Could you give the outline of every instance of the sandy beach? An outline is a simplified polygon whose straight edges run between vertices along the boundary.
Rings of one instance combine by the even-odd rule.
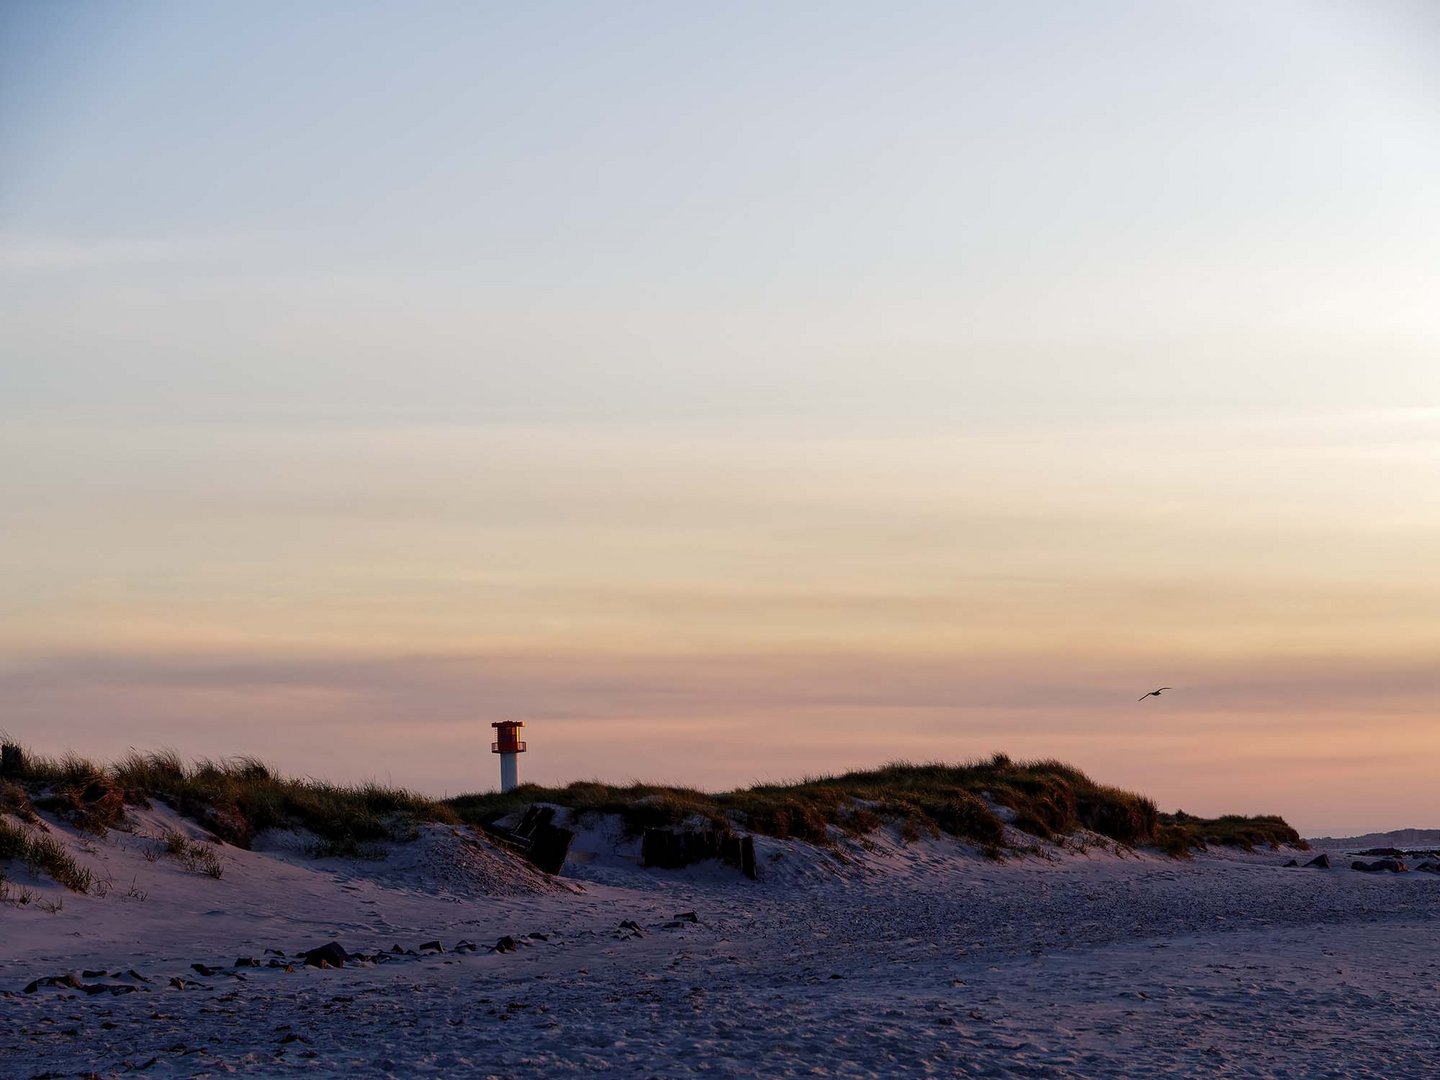
[[[1429,1076],[1440,1066],[1440,1001],[1435,992],[1440,875],[1354,873],[1337,850],[1334,871],[1283,866],[1296,852],[1202,854],[1190,862],[1124,849],[1090,836],[994,863],[950,838],[905,842],[887,830],[833,854],[799,842],[759,838],[759,882],[712,862],[674,871],[640,869],[637,845],[604,819],[580,834],[561,878],[550,880],[465,832],[435,825],[384,860],[308,860],[281,834],[249,851],[220,845],[220,879],[145,854],[148,836],[166,828],[201,833],[162,807],[135,813],[135,832],[93,839],[49,823],[111,886],[103,899],[32,881],[33,902],[1,908],[0,1073],[3,1077],[293,1075],[536,1077],[600,1072],[618,1076],[1148,1075]],[[334,941],[353,956],[342,968],[306,966],[299,954]],[[26,986],[67,974],[71,984]]]

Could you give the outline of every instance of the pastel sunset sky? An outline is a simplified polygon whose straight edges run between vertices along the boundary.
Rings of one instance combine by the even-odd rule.
[[[302,775],[387,781],[439,794],[495,787],[490,722],[526,721],[523,780],[663,780],[714,788],[908,759],[1054,756],[1191,813],[1281,812],[1305,834],[1440,824],[1432,767],[1440,742],[1440,12],[1426,2],[984,3],[11,3],[0,17],[0,727],[37,751],[100,757],[170,745],[185,756],[250,754]]]

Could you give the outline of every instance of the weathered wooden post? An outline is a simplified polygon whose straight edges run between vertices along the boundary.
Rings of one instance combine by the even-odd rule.
[[[19,777],[25,774],[25,763],[24,752],[20,746],[7,743],[0,747],[0,777]]]

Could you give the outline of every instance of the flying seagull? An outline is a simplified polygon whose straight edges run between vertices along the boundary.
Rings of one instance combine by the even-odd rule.
[[[1137,699],[1137,701],[1142,701],[1146,698],[1153,696],[1157,697],[1161,695],[1162,691],[1174,689],[1170,687],[1161,687],[1150,692]]]

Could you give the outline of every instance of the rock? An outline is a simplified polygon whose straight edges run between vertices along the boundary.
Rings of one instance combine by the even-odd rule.
[[[109,993],[113,996],[136,992],[138,988],[132,985],[124,984],[103,984],[98,983],[80,986],[84,993],[92,996],[102,993]]]
[[[125,976],[140,982],[148,983],[150,980],[133,969],[125,971]]]
[[[497,940],[494,950],[501,953],[512,952],[518,951],[518,943],[514,937],[507,935]]]
[[[1291,859],[1283,864],[1284,868],[1288,868],[1297,867],[1300,865],[1296,859]]]
[[[109,977],[109,974],[106,970],[82,970],[81,975],[82,978],[100,978]]]
[[[1414,869],[1418,871],[1422,871],[1434,873],[1440,873],[1440,863],[1430,861],[1426,861],[1417,865]]]
[[[186,983],[182,978],[176,977],[171,977],[169,981],[168,985],[176,989],[181,990],[186,989]]]
[[[83,989],[83,984],[73,973],[59,976],[42,977],[33,981],[25,986],[23,992],[28,994],[37,992],[40,988],[55,986],[73,989]]]
[[[1304,865],[1307,867],[1313,867],[1317,868],[1330,869],[1332,864],[1328,853],[1322,852]]]
[[[698,923],[698,914],[694,911],[688,911],[675,914],[673,918],[683,922]]]
[[[420,952],[431,951],[441,953],[445,951],[441,942],[437,940],[422,943],[419,947]]]
[[[469,952],[473,953],[477,951],[478,947],[476,944],[467,940],[463,940],[454,946],[454,951],[458,953],[461,952]]]
[[[236,958],[233,967],[258,967],[262,966],[258,959],[246,957]]]
[[[198,963],[193,963],[191,968],[202,976],[211,977],[220,973],[219,969],[210,967],[204,964]]]
[[[1386,858],[1367,863],[1359,860],[1352,862],[1352,870],[1368,872],[1391,872],[1396,873],[1405,872],[1409,869],[1401,859]]]
[[[343,966],[350,955],[337,943],[333,941],[320,947],[305,952],[301,954],[305,966],[321,968],[326,967],[338,968]]]

